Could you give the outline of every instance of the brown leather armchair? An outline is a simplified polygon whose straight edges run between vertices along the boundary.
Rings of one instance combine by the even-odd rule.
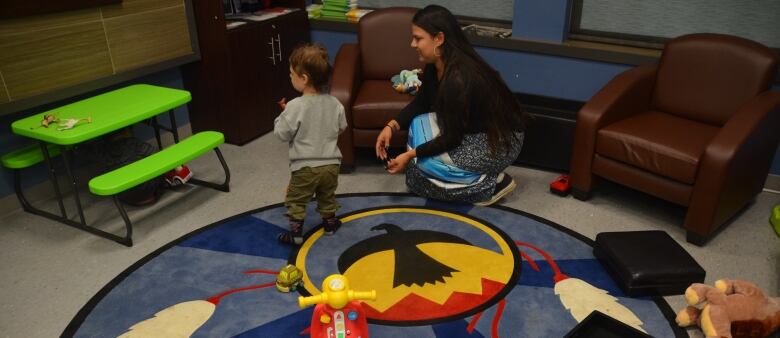
[[[343,156],[342,169],[348,171],[354,168],[354,147],[374,147],[378,134],[388,121],[396,116],[411,100],[413,96],[398,93],[392,88],[391,77],[404,69],[423,68],[416,52],[410,47],[412,18],[416,12],[415,8],[396,7],[377,10],[364,16],[358,23],[358,44],[343,44],[339,50],[334,63],[330,94],[336,97],[344,106],[348,125],[347,129],[340,135],[338,145]],[[404,146],[407,132],[403,131],[393,136],[392,142],[394,146]]]
[[[587,102],[578,113],[571,167],[571,181],[574,197],[583,200],[589,197],[596,177],[601,177],[661,198],[688,208],[684,223],[688,242],[703,246],[719,227],[731,219],[761,191],[778,144],[780,120],[780,92],[768,90],[777,72],[778,55],[768,48],[755,42],[737,37],[715,34],[691,34],[674,39],[666,45],[658,65],[639,66],[617,76]]]

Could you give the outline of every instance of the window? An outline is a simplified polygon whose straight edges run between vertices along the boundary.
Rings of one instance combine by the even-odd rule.
[[[780,0],[755,0],[745,1],[723,0],[663,0],[653,1],[631,0],[574,0],[570,39],[596,41],[633,45],[643,47],[661,48],[664,42],[671,38],[686,34],[703,32],[729,34],[753,40],[776,49],[780,48]]]

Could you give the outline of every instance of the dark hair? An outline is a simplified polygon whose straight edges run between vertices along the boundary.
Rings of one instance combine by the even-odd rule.
[[[484,61],[468,41],[456,19],[450,11],[438,5],[429,5],[417,12],[411,22],[433,36],[441,32],[444,36],[444,42],[439,49],[445,65],[435,104],[437,110],[443,113],[438,120],[444,137],[451,138],[461,138],[467,128],[472,100],[484,105],[479,108],[486,121],[488,142],[492,151],[495,155],[500,148],[509,152],[515,132],[525,130],[527,116],[517,100],[498,73]]]
[[[323,87],[327,85],[332,69],[328,59],[328,53],[325,47],[318,43],[304,43],[294,49],[289,58],[289,64],[296,74],[301,75],[307,75],[311,85],[321,92]]]

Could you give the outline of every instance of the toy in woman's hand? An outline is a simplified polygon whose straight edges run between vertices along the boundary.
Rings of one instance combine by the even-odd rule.
[[[361,338],[369,338],[365,312],[358,300],[376,300],[376,291],[363,292],[351,290],[347,279],[344,275],[335,274],[329,276],[323,281],[321,294],[307,297],[299,297],[298,301],[301,308],[316,304],[312,317],[310,332],[310,338],[350,337]]]
[[[402,93],[408,93],[414,95],[418,92],[420,87],[422,84],[421,80],[419,79],[419,75],[423,73],[421,69],[414,69],[412,70],[402,70],[399,75],[394,75],[391,79],[394,88],[397,92]]]
[[[697,283],[691,285],[684,294],[689,306],[679,312],[676,318],[678,325],[684,326],[698,325],[707,337],[725,337],[729,338],[756,337],[767,337],[780,328],[780,298],[774,298],[766,297],[762,291],[753,284],[745,281],[737,280],[717,280],[714,287]],[[705,304],[700,310],[693,305]]]

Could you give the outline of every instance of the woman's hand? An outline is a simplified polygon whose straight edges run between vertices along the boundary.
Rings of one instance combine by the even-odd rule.
[[[408,164],[416,155],[416,151],[413,149],[399,155],[390,161],[387,166],[387,170],[390,174],[394,174],[398,173],[403,172]]]
[[[392,119],[382,130],[378,136],[376,141],[375,148],[376,156],[383,160],[387,159],[387,154],[386,150],[390,145],[392,134],[395,129],[399,127],[397,123]]]

